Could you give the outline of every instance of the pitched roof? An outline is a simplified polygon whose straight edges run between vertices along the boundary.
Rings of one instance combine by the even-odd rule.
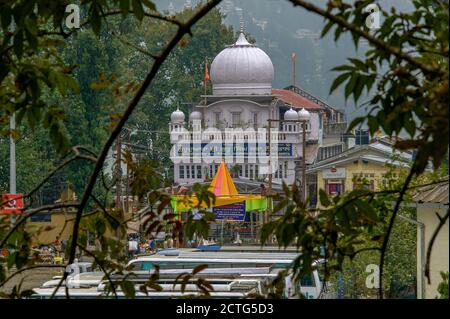
[[[447,180],[432,185],[426,186],[419,188],[417,193],[413,197],[414,201],[421,203],[433,203],[444,204],[449,205],[449,181],[447,177]]]
[[[405,152],[395,153],[400,155],[398,159],[393,159],[394,152],[393,148],[381,147],[376,143],[366,145],[357,145],[343,152],[331,157],[318,162],[307,170],[309,172],[313,172],[322,169],[349,162],[358,159],[366,160],[384,165],[388,163],[397,166],[403,166],[408,165],[408,163],[412,158],[411,154]]]
[[[295,109],[299,109],[304,108],[308,110],[325,110],[325,107],[321,106],[314,102],[292,91],[283,89],[273,89],[271,94],[277,95],[281,101],[282,100],[285,104],[287,104],[291,106]]]

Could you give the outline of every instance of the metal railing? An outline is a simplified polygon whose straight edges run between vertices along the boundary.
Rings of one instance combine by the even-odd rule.
[[[345,133],[347,129],[347,122],[337,122],[335,123],[327,123],[323,125],[323,133],[326,135],[339,135]]]

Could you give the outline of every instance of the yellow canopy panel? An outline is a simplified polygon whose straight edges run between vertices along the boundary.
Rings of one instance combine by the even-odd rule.
[[[190,196],[186,195],[180,195],[172,196],[171,203],[175,213],[192,210],[198,208],[204,209],[227,205],[245,201],[246,211],[254,211],[267,209],[267,200],[265,196],[249,194],[239,194],[228,170],[223,160],[208,189],[210,192],[215,194],[216,198],[215,203],[211,203],[209,205],[203,201],[199,207],[199,199],[194,195]]]
[[[267,199],[265,196],[257,195],[249,195],[222,196],[216,197],[215,203],[211,203],[211,205],[206,205],[208,204],[203,201],[199,207],[199,200],[195,195],[191,196],[187,196],[181,195],[173,196],[171,202],[172,207],[176,213],[190,210],[199,208],[203,209],[210,208],[232,204],[245,201],[246,205],[246,211],[252,211],[263,210],[267,209]]]

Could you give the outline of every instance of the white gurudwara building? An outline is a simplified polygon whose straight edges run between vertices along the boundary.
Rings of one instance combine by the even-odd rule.
[[[242,30],[235,44],[226,47],[216,56],[211,65],[212,94],[202,96],[202,101],[195,106],[187,116],[178,109],[171,114],[169,126],[171,134],[171,143],[189,145],[192,138],[201,138],[201,148],[219,137],[226,138],[227,129],[242,129],[242,136],[245,142],[262,137],[257,128],[267,130],[271,124],[271,133],[276,132],[278,151],[276,161],[272,160],[272,180],[274,185],[281,185],[282,181],[291,184],[300,178],[303,132],[299,119],[309,119],[306,123],[306,147],[305,158],[307,166],[313,164],[319,156],[324,158],[343,151],[344,143],[340,140],[340,135],[346,127],[344,115],[324,102],[298,87],[292,86],[285,89],[274,89],[272,85],[274,74],[274,67],[269,56],[254,44],[248,42]],[[174,161],[174,182],[180,185],[191,185],[196,182],[203,182],[213,178],[223,157],[236,180],[245,180],[259,184],[267,181],[267,159],[251,159],[246,157],[247,148],[241,153],[234,147],[232,156],[225,159],[225,154],[217,156],[213,162],[192,158],[188,161]],[[174,147],[172,156],[180,155],[182,151]]]

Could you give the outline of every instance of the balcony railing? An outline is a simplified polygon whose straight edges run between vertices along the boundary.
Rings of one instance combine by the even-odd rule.
[[[337,122],[335,123],[328,123],[324,124],[323,129],[324,134],[327,135],[339,135],[345,133],[347,129],[347,123],[345,122]]]

